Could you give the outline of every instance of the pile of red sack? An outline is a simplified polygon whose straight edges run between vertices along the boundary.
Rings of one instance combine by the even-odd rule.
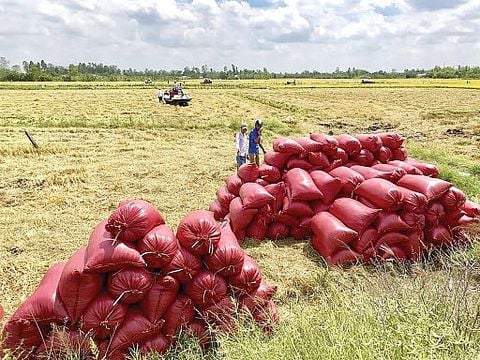
[[[180,331],[198,338],[203,348],[210,345],[214,332],[232,332],[235,326],[234,315],[244,308],[265,331],[271,331],[271,326],[278,321],[278,313],[272,299],[277,288],[266,283],[256,262],[243,251],[231,229],[228,220],[218,224],[211,211],[200,210],[190,213],[181,221],[175,234],[166,224],[162,216],[154,206],[142,200],[123,201],[106,221],[99,223],[93,231],[86,247],[82,247],[65,263],[57,263],[49,269],[36,291],[24,301],[6,323],[3,330],[3,347],[19,358],[60,358],[65,348],[74,350],[84,358],[92,356],[88,339],[93,339],[100,352],[99,359],[124,359],[130,347],[137,346],[142,354],[153,351],[163,354],[174,343]]]
[[[217,219],[229,218],[238,240],[248,237],[260,240],[285,238],[289,236],[299,239],[310,237],[314,248],[331,264],[359,263],[390,259],[418,259],[423,252],[435,247],[455,244],[457,231],[469,223],[477,221],[480,214],[479,205],[467,200],[464,193],[447,182],[437,178],[440,172],[436,166],[419,162],[409,157],[403,143],[404,139],[396,133],[377,134],[352,136],[345,134],[335,137],[322,134],[312,134],[308,137],[299,137],[294,139],[278,138],[273,143],[274,150],[266,153],[264,162],[258,167],[254,164],[245,164],[240,167],[237,174],[227,177],[226,184],[217,191],[217,198],[209,205]]]

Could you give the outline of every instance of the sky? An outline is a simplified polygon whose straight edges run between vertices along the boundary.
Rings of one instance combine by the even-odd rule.
[[[352,67],[373,71],[381,69],[402,71],[406,68],[431,68],[435,66],[480,65],[480,0],[188,0],[0,0],[0,56],[6,57],[10,64],[21,64],[22,60],[44,61],[58,65],[82,62],[92,62],[116,65],[123,69],[179,69],[204,65],[217,69],[234,64],[240,69],[266,69],[277,72],[300,72],[304,70],[333,71],[338,67],[343,70]]]

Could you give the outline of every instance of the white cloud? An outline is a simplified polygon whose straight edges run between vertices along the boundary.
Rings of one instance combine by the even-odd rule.
[[[261,68],[265,66],[274,71],[300,71],[304,69],[333,70],[336,66],[364,68],[371,70],[411,67],[430,67],[436,64],[479,64],[480,1],[476,0],[464,1],[440,0],[436,2],[424,0],[176,0],[116,0],[105,2],[98,0],[43,0],[36,2],[29,0],[4,0],[0,6],[0,56],[6,56],[12,64],[31,59],[63,64],[92,61],[115,64],[123,68],[180,68],[205,64],[216,69],[233,63],[242,68]]]

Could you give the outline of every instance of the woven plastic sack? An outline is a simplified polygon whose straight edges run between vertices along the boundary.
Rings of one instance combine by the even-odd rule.
[[[352,157],[359,153],[361,151],[362,147],[360,141],[356,138],[350,135],[346,134],[342,134],[338,136],[337,136],[336,140],[338,141],[338,147],[344,149],[349,156]]]
[[[178,242],[171,228],[166,225],[159,225],[148,232],[143,239],[137,243],[137,248],[145,261],[150,268],[161,268],[169,263],[173,258],[178,248]]]
[[[430,202],[442,197],[450,188],[452,185],[448,182],[443,180],[420,175],[411,175],[407,174],[402,178],[398,181],[397,185],[407,188],[411,190],[419,192],[425,195],[428,201]]]
[[[373,153],[368,150],[364,149],[363,148],[360,152],[352,157],[352,160],[360,165],[365,166],[371,166],[374,162],[375,158]]]
[[[115,239],[122,242],[130,242],[137,241],[143,238],[147,232],[151,230],[154,227],[165,223],[164,219],[157,209],[151,204],[142,200],[128,200],[120,203],[117,209],[113,211],[108,220],[105,229],[110,232]]]
[[[319,199],[323,198],[323,194],[321,192],[317,187],[313,181],[310,175],[305,170],[296,168],[288,171],[285,176],[285,182],[289,191],[289,197],[293,200],[299,200],[310,201]]]
[[[439,169],[436,165],[432,164],[424,163],[418,161],[412,158],[409,157],[405,159],[405,162],[416,167],[419,171],[420,170],[423,175],[433,177],[435,178],[439,176]]]
[[[281,178],[281,174],[279,169],[277,167],[263,163],[259,166],[259,174],[260,178],[261,178],[269,183],[274,183],[278,182]]]
[[[228,191],[236,196],[239,196],[239,192],[240,188],[243,184],[243,180],[236,174],[235,174],[228,176],[225,181]]]
[[[329,172],[329,175],[340,179],[342,186],[342,193],[350,194],[366,179],[362,175],[355,171],[349,168],[341,166]]]
[[[367,179],[354,190],[355,194],[364,198],[379,208],[389,211],[394,211],[398,209],[402,206],[403,199],[403,195],[396,185],[384,179],[375,178],[371,179]]]
[[[230,203],[236,196],[235,194],[229,192],[229,191],[226,186],[222,186],[217,190],[216,195],[218,202],[224,207],[228,207]]]
[[[287,153],[283,153],[275,151],[267,151],[265,155],[264,156],[264,160],[266,164],[273,166],[281,170],[283,169],[287,161],[292,155],[293,154]]]
[[[350,249],[341,249],[326,259],[330,264],[335,265],[349,265],[353,264],[358,263],[360,262],[362,258],[361,255]]]
[[[278,137],[280,138],[276,138],[273,142],[273,149],[278,152],[292,154],[301,154],[305,153],[305,149],[297,142],[295,140],[283,137]]]
[[[391,232],[400,232],[404,231],[411,230],[410,226],[401,218],[400,214],[393,212],[380,212],[375,222],[378,233],[381,237],[384,234]]]
[[[222,299],[227,296],[227,284],[223,277],[207,270],[199,271],[190,282],[185,285],[185,294],[190,297],[197,306],[204,308],[219,302]]]
[[[145,296],[152,286],[154,282],[154,277],[146,268],[125,268],[109,275],[107,285],[107,289],[109,293],[121,302],[127,304],[132,304],[140,302]]]
[[[319,170],[311,171],[310,175],[313,181],[317,187],[321,192],[323,196],[322,202],[326,204],[331,204],[335,199],[340,192],[342,188],[342,182],[340,178],[334,177],[325,172]]]
[[[164,268],[164,274],[172,276],[182,283],[185,283],[191,280],[195,275],[202,268],[202,264],[199,258],[181,246],[180,246],[171,262]]]
[[[463,206],[464,206],[466,201],[466,197],[464,193],[459,189],[455,187],[452,186],[444,195],[441,200],[442,203],[445,208],[451,210],[455,209],[459,209]]]
[[[341,221],[347,226],[355,231],[359,234],[363,233],[368,226],[374,222],[381,210],[379,209],[373,209],[353,199],[347,198],[340,198],[335,200],[329,209],[329,212]]]
[[[180,328],[185,326],[192,322],[195,316],[195,310],[194,305],[191,299],[184,295],[179,295],[175,301],[167,311],[164,317],[165,321],[165,325],[163,329],[164,334],[169,338],[173,337]]]
[[[426,196],[418,192],[413,191],[402,187],[398,187],[403,196],[403,204],[404,210],[408,212],[412,212],[420,214],[424,213],[426,210],[428,205],[428,201]]]
[[[378,152],[382,145],[383,145],[382,142],[381,138],[377,135],[373,134],[360,134],[355,137],[360,141],[362,148],[367,150],[373,153]]]
[[[423,174],[419,169],[412,165],[404,161],[397,160],[393,160],[391,161],[390,161],[386,164],[390,165],[404,169],[408,174],[420,175],[424,175]]]
[[[382,163],[386,163],[392,160],[393,158],[393,154],[391,149],[385,146],[382,146],[375,155],[375,158],[381,162]]]
[[[334,137],[324,134],[318,134],[312,133],[311,135],[310,133],[310,138],[320,144],[320,150],[326,154],[328,156],[335,154],[338,147],[338,142]]]
[[[245,254],[244,263],[241,271],[237,274],[233,276],[228,278],[227,281],[236,294],[243,295],[247,294],[251,294],[259,288],[262,277],[260,268],[256,262],[249,256]]]
[[[230,204],[229,209],[229,214],[232,230],[236,233],[247,228],[249,224],[253,221],[253,219],[258,212],[258,209],[244,209],[242,201],[240,197],[233,200]]]
[[[220,228],[212,212],[203,210],[197,210],[191,212],[183,218],[177,228],[176,236],[180,244],[186,249],[196,255],[212,254],[213,250],[220,238]]]
[[[65,265],[58,283],[58,294],[63,304],[68,315],[73,323],[77,322],[89,304],[101,291],[106,277],[102,274],[92,273],[84,273],[84,267],[85,247],[82,247],[75,252]]]
[[[158,322],[165,315],[167,311],[176,299],[179,291],[180,283],[174,277],[166,275],[168,276],[160,276],[156,278],[154,284],[146,294],[141,304],[141,308],[147,319],[153,323]]]
[[[351,244],[351,248],[356,252],[360,254],[364,253],[367,249],[368,248],[374,248],[379,236],[377,231],[374,227],[370,227],[363,232],[360,237],[354,240]]]
[[[321,169],[326,169],[330,166],[330,162],[327,156],[323,152],[319,151],[320,152],[310,152],[306,155],[308,160],[313,166],[318,167]]]
[[[379,136],[382,141],[382,144],[387,147],[391,149],[396,149],[401,147],[405,139],[400,135],[396,133],[380,133],[376,135]]]
[[[144,267],[147,265],[133,244],[127,244],[119,241],[115,241],[110,233],[105,230],[106,220],[97,225],[90,236],[85,255],[85,263],[84,272],[106,272],[115,271],[127,266],[130,267]]]
[[[258,184],[254,183],[247,183],[241,186],[240,193],[240,198],[242,199],[243,209],[259,209],[263,207],[268,204],[272,203],[275,199],[264,187]]]
[[[144,342],[140,347],[140,353],[147,355],[153,353],[159,354],[163,354],[169,350],[171,343],[163,333],[158,333]]]
[[[237,172],[237,174],[241,179],[244,182],[255,182],[259,177],[259,169],[256,163],[247,163],[240,166]]]
[[[220,203],[219,203],[217,199],[216,199],[210,203],[209,207],[209,211],[210,211],[214,214],[214,218],[217,220],[221,220],[225,218],[228,215],[229,209],[228,207],[222,207]]]

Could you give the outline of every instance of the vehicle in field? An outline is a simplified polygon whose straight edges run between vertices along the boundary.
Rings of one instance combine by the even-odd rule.
[[[159,102],[163,102],[165,104],[184,106],[187,106],[191,100],[191,96],[187,92],[183,90],[181,86],[174,85],[170,90],[163,90],[159,89],[158,98],[159,98]]]

